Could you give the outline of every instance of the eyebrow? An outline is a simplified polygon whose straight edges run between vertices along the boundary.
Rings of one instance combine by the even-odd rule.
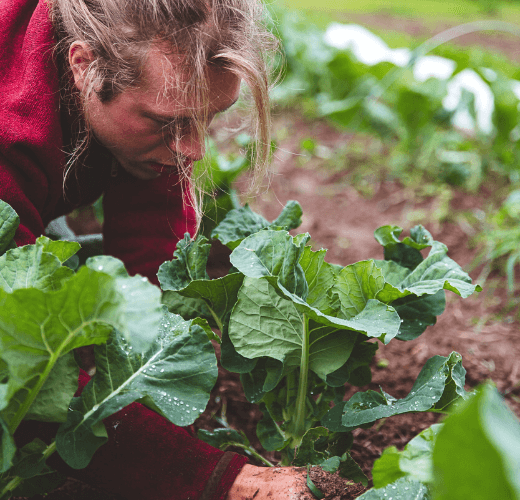
[[[181,114],[173,116],[157,114],[157,113],[149,111],[144,111],[144,116],[155,120],[161,122],[168,123],[176,121],[181,120],[191,119],[191,115],[183,115]],[[226,107],[225,109],[219,110],[216,114],[222,113],[226,111],[236,104],[239,99],[238,98]]]

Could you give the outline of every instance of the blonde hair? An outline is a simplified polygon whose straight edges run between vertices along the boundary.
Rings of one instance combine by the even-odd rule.
[[[276,38],[264,27],[265,13],[261,0],[47,0],[51,19],[57,38],[57,51],[62,61],[67,61],[69,47],[77,41],[86,43],[94,58],[86,71],[81,99],[84,103],[94,92],[101,102],[107,102],[125,90],[139,85],[148,54],[154,46],[169,47],[172,53],[182,54],[188,78],[178,79],[165,78],[165,96],[170,90],[188,92],[195,109],[207,109],[208,97],[208,67],[213,66],[233,72],[247,84],[249,101],[252,109],[248,115],[254,143],[253,172],[250,189],[254,189],[265,174],[269,164],[271,133],[269,90],[274,82],[271,64],[278,49]],[[202,215],[203,179],[193,178],[192,172],[182,172],[183,184],[187,191],[185,199],[191,200],[197,216],[198,227]],[[79,159],[89,144],[91,133],[87,120],[71,155],[67,171],[79,163]],[[192,121],[201,140],[206,133],[206,116],[194,115]],[[178,135],[178,129],[169,131]]]

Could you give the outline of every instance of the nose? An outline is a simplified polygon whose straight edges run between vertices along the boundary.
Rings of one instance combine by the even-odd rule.
[[[190,129],[180,131],[176,133],[169,133],[164,135],[164,140],[169,150],[180,156],[187,158],[193,161],[199,161],[205,156],[205,140],[206,132],[201,136],[194,125],[188,128]],[[206,126],[204,130],[208,130]]]

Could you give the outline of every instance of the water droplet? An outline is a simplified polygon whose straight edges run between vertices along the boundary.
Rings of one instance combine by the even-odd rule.
[[[197,411],[197,408],[196,407],[192,407],[192,411]]]
[[[143,282],[147,282],[148,281],[146,277],[143,277],[141,281]]]
[[[160,371],[162,374],[165,370],[166,369],[161,369]]]
[[[101,265],[99,265],[98,268],[99,271],[103,270],[103,266]]]

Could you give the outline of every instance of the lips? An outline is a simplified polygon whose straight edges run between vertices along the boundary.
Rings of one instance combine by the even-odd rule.
[[[157,163],[150,163],[149,162],[148,167],[155,172],[160,174],[165,173],[171,173],[175,171],[176,167],[168,165]]]

